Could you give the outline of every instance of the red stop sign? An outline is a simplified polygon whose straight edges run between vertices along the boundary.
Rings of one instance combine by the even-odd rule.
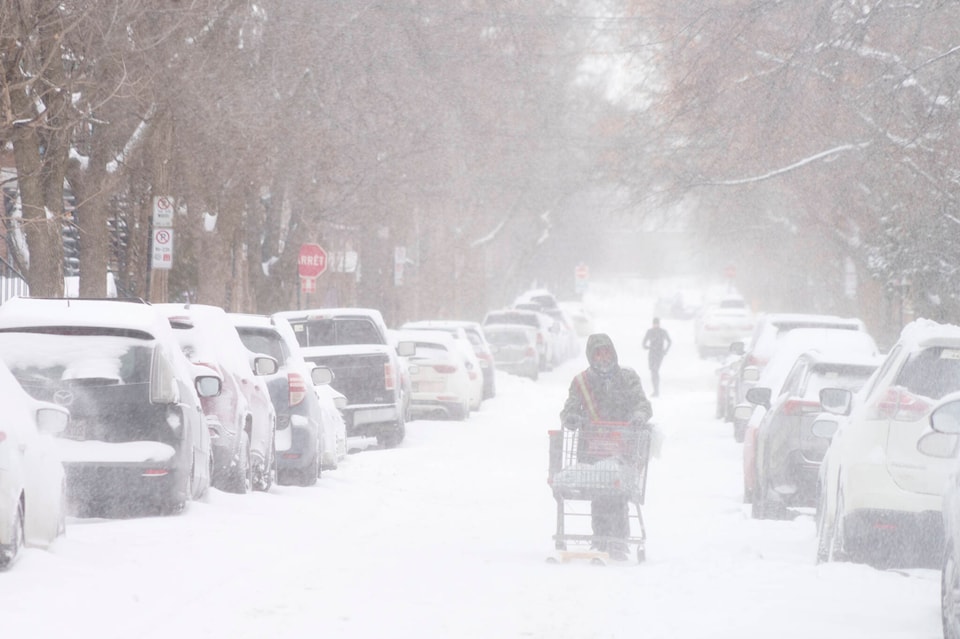
[[[730,279],[735,279],[736,275],[736,268],[732,265],[727,265],[724,269],[724,274],[725,278]]]
[[[327,267],[327,255],[324,249],[320,246],[316,244],[302,244],[300,250],[298,258],[298,273],[301,278],[315,278],[324,273]]]

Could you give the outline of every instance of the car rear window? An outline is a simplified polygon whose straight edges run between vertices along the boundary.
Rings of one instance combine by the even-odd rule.
[[[869,378],[876,367],[851,365],[818,365],[810,370],[802,394],[804,398],[818,400],[820,390],[827,388],[842,388],[855,392],[859,391]]]
[[[929,347],[909,355],[897,377],[895,384],[903,387],[913,394],[938,399],[951,392],[960,390],[960,349],[944,347]]]
[[[267,329],[261,329],[246,327],[238,327],[237,330],[244,345],[247,349],[254,353],[269,355],[277,360],[279,366],[283,366],[286,360],[288,354],[286,345],[280,335],[274,331]]]
[[[520,345],[527,345],[528,339],[524,333],[512,331],[496,331],[486,333],[487,341],[493,345],[497,346]]]
[[[382,344],[383,340],[374,322],[366,318],[331,318],[300,320],[291,320],[299,344],[304,347],[367,344]]]
[[[493,313],[488,315],[485,320],[485,324],[519,324],[539,328],[539,323],[536,315],[521,313],[513,313],[505,312],[503,313]]]

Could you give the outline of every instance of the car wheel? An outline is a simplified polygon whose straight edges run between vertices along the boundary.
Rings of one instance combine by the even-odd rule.
[[[24,532],[24,517],[23,504],[18,499],[17,509],[12,526],[12,539],[10,544],[0,547],[0,568],[4,568],[9,567],[16,558],[23,544]]]
[[[244,494],[250,491],[252,483],[252,472],[250,456],[250,442],[248,433],[242,429],[240,436],[240,444],[235,463],[229,471],[229,477],[226,483],[225,490],[239,494]]]
[[[267,453],[267,459],[263,460],[258,466],[256,476],[253,487],[258,492],[268,492],[276,480],[276,463],[275,444],[272,443]]]
[[[309,465],[302,471],[301,486],[312,486],[316,484],[319,476],[320,476],[320,454],[318,449]]]
[[[847,537],[844,522],[844,502],[842,492],[838,497],[838,501],[832,529],[831,542],[829,552],[829,561],[845,561],[849,560],[851,553],[850,541]]]
[[[832,529],[828,529],[826,523],[826,501],[824,491],[818,487],[818,499],[815,522],[816,522],[817,544],[816,563],[824,563],[830,561],[830,546],[832,542]]]
[[[763,485],[758,485],[756,491],[752,493],[751,508],[751,517],[755,519],[767,519],[768,517],[767,511],[768,507],[767,498],[767,488]]]
[[[60,506],[58,514],[57,537],[61,536],[66,534],[66,523],[68,498],[67,496],[66,483],[64,482],[61,487],[61,493]]]
[[[941,613],[944,639],[960,639],[960,567],[957,562],[952,544],[948,544],[944,555],[941,580]]]

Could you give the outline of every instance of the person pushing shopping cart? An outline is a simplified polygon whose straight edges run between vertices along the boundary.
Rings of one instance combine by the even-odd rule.
[[[644,392],[639,375],[631,368],[620,366],[614,344],[608,335],[599,333],[588,336],[586,350],[589,366],[572,380],[567,398],[560,414],[562,431],[551,431],[550,480],[558,503],[556,545],[559,550],[566,550],[566,541],[585,541],[584,535],[566,535],[564,523],[566,513],[564,503],[567,499],[590,500],[593,536],[588,536],[592,551],[603,553],[616,560],[627,560],[630,541],[638,543],[638,560],[644,559],[642,517],[639,507],[643,500],[650,446],[650,423],[652,407]],[[629,505],[635,503],[641,531],[640,537],[631,539]]]

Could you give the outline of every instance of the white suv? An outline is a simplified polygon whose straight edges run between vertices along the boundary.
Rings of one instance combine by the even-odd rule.
[[[847,415],[822,417],[813,425],[816,434],[833,438],[821,465],[817,511],[818,561],[845,558],[857,560],[867,552],[890,545],[910,553],[942,542],[941,498],[952,464],[951,460],[928,452],[920,441],[931,432],[928,415],[941,397],[960,389],[960,327],[939,324],[928,320],[918,320],[905,327],[900,338],[876,372],[856,395],[836,389],[823,390],[820,397],[825,408],[847,404],[833,409]]]

